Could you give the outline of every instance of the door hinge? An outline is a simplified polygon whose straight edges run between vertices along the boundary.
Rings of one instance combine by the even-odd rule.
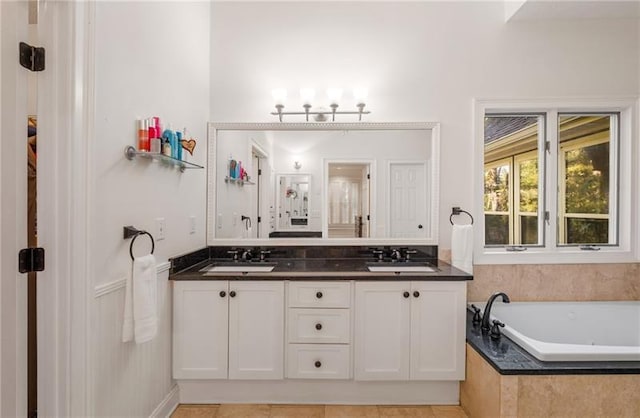
[[[261,216],[258,216],[257,218],[257,222],[260,223],[261,221]]]
[[[39,271],[43,271],[45,267],[45,249],[37,247],[35,248],[27,248],[20,250],[19,255],[19,272],[23,273]]]
[[[545,211],[544,214],[544,221],[547,221],[547,223],[550,219],[550,215],[549,211]]]
[[[21,65],[25,68],[33,72],[39,72],[45,70],[45,51],[44,47],[34,47],[30,45],[20,41],[19,48],[19,61]]]
[[[367,215],[366,217],[367,221],[370,221],[370,215]]]
[[[545,141],[545,146],[544,144],[545,150],[546,152],[550,152],[551,145],[550,141]]]
[[[367,174],[367,179],[370,179],[370,174]]]

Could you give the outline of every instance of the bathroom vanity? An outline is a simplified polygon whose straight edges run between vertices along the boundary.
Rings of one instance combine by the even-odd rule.
[[[417,247],[411,260],[390,261],[387,256],[381,262],[369,247],[302,247],[270,248],[271,255],[265,260],[233,260],[234,247],[212,247],[201,251],[199,258],[191,255],[173,260],[174,310],[173,377],[180,383],[182,402],[248,402],[451,403],[458,403],[458,382],[464,379],[466,282],[471,276],[436,259],[434,246]],[[256,256],[262,248],[254,248]],[[390,255],[390,249],[380,249]]]

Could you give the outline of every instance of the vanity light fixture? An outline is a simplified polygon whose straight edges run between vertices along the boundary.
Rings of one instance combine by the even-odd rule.
[[[301,169],[302,165],[299,161],[295,161],[294,164],[294,169],[298,170]]]
[[[358,88],[354,89],[353,94],[356,101],[357,111],[338,111],[340,101],[342,97],[343,90],[340,88],[329,88],[326,93],[330,103],[329,105],[330,109],[325,109],[321,107],[312,110],[312,103],[315,97],[315,90],[312,88],[304,88],[300,89],[300,97],[303,103],[303,107],[304,111],[299,112],[293,111],[284,112],[284,103],[287,97],[287,91],[282,88],[272,89],[272,96],[275,103],[276,111],[270,113],[279,117],[279,121],[283,122],[283,115],[304,115],[307,123],[311,114],[316,122],[324,122],[328,120],[328,115],[331,115],[331,120],[335,123],[335,114],[345,114],[358,115],[358,120],[362,122],[362,115],[372,113],[369,111],[364,111],[367,94],[367,89],[363,88]]]

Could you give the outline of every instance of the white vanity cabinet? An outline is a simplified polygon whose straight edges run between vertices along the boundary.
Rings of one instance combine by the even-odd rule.
[[[284,373],[284,281],[223,281],[174,281],[174,323],[173,378],[180,379],[283,379]]]
[[[466,282],[446,282],[414,281],[386,282],[355,282],[355,380],[464,380],[464,370]]]

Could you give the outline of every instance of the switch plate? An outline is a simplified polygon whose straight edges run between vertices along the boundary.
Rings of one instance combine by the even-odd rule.
[[[189,228],[190,234],[195,234],[196,232],[196,220],[195,216],[190,216],[189,219]]]
[[[156,218],[156,240],[160,241],[165,239],[166,225],[165,218]]]

